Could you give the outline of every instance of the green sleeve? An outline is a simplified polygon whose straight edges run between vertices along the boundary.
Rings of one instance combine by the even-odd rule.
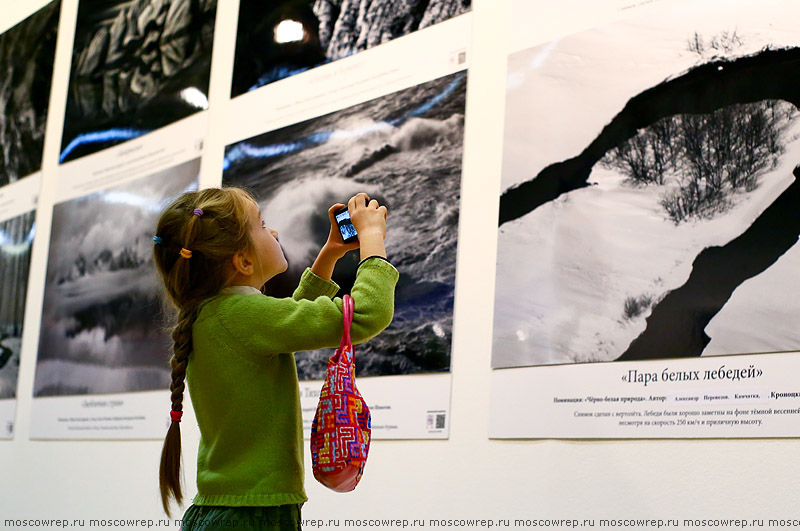
[[[220,324],[240,344],[253,354],[264,355],[338,347],[343,329],[342,302],[341,298],[332,299],[323,295],[312,299],[276,298],[259,295],[229,297],[220,308],[218,315]],[[351,338],[355,344],[364,342],[378,334],[391,323],[394,312],[394,290],[400,273],[388,262],[381,260],[368,260],[359,267],[351,293],[355,306]]]
[[[333,280],[325,280],[312,272],[310,268],[306,268],[302,275],[297,288],[291,297],[298,301],[304,299],[313,300],[320,296],[325,296],[331,298],[337,294],[340,288]]]

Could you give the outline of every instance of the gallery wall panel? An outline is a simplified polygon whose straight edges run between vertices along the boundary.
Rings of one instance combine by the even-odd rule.
[[[112,439],[161,438],[164,433],[170,381],[169,359],[172,354],[167,315],[162,310],[161,291],[152,258],[153,238],[159,212],[182,192],[197,189],[199,158],[166,169],[105,188],[99,187],[89,194],[57,203],[54,208],[34,389],[33,417],[30,435],[35,438]]]
[[[800,346],[797,299],[786,294],[793,270],[800,266],[800,215],[797,210],[800,157],[800,115],[795,82],[800,76],[800,39],[786,21],[798,15],[797,5],[785,2],[707,2],[675,2],[649,6],[619,22],[511,54],[508,61],[507,96],[492,364],[495,369],[492,432],[497,436],[652,437],[786,436],[796,434],[791,425],[771,416],[771,399],[787,385],[782,372],[796,366],[797,355],[738,356],[744,354],[796,351]],[[667,422],[627,423],[616,415],[632,403],[637,417],[653,406],[659,414],[716,415],[712,430]],[[558,366],[540,373],[561,384],[555,397],[540,384],[536,366]],[[737,421],[737,404],[759,419],[757,425]],[[518,408],[540,412],[522,422],[512,420]],[[612,361],[615,368],[591,366]]]

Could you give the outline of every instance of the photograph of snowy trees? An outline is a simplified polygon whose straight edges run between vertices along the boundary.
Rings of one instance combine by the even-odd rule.
[[[800,14],[796,5],[774,1],[707,1],[665,6],[663,16],[627,20],[614,26],[592,30],[510,56],[503,181],[500,211],[493,358],[494,368],[570,363],[788,351],[800,348],[800,304],[789,287],[800,264],[800,88],[800,38],[783,22]],[[582,68],[573,66],[576,55],[584,59]]]

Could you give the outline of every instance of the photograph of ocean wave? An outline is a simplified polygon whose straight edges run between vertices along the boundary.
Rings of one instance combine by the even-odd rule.
[[[800,348],[799,305],[793,285],[800,263],[800,37],[791,22],[800,16],[798,4],[768,0],[706,0],[649,7],[639,16],[509,56],[504,154],[500,210],[492,367],[497,368],[540,365],[785,352]]]
[[[60,8],[60,1],[54,1],[0,35],[0,107],[2,114],[0,121],[0,187],[37,172],[41,166],[46,122],[55,54]]]
[[[233,80],[231,93],[233,97],[326,63],[332,62],[446,20],[471,10],[471,0],[277,0],[267,2],[257,0],[240,0]]]
[[[289,264],[289,270],[266,284],[271,296],[290,296],[303,270],[311,264],[330,231],[327,209],[336,202],[345,202],[356,193],[364,191],[388,206],[389,215],[386,245],[389,259],[400,271],[394,322],[381,335],[356,348],[357,371],[360,376],[374,376],[449,371],[450,362],[463,144],[466,73],[457,73],[343,110],[227,146],[223,183],[247,187],[257,197],[267,224],[279,232],[279,239]],[[332,351],[297,352],[298,373],[303,380],[322,379]],[[338,263],[333,278],[346,294],[353,285],[359,253],[351,252]]]
[[[163,207],[183,191],[196,189],[199,169],[199,158],[164,171],[83,197],[55,205],[48,259],[34,392],[36,397],[116,393],[168,389],[170,381],[169,361],[172,345],[162,310],[161,289],[152,257],[153,237],[158,216]]]
[[[143,135],[208,108],[208,90],[217,0],[80,0],[72,60],[60,159],[64,163]]]
[[[0,297],[0,399],[14,398],[16,394],[20,361],[21,345],[32,245],[35,232],[35,210],[0,223]]]

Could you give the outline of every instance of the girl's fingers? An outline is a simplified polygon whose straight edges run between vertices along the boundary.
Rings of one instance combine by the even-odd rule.
[[[377,200],[373,199],[369,202],[368,207],[368,208],[375,209],[379,208],[379,204]]]
[[[388,215],[388,210],[386,206],[384,205],[381,206],[377,209],[382,212],[384,216],[384,219],[387,219]]]
[[[362,192],[357,194],[350,199],[348,203],[349,209],[353,210],[358,207],[363,207],[370,199],[368,194]]]
[[[336,212],[341,209],[345,207],[345,205],[340,203],[337,203],[332,206],[328,209],[329,218],[331,221],[332,225],[337,225],[335,215]]]

